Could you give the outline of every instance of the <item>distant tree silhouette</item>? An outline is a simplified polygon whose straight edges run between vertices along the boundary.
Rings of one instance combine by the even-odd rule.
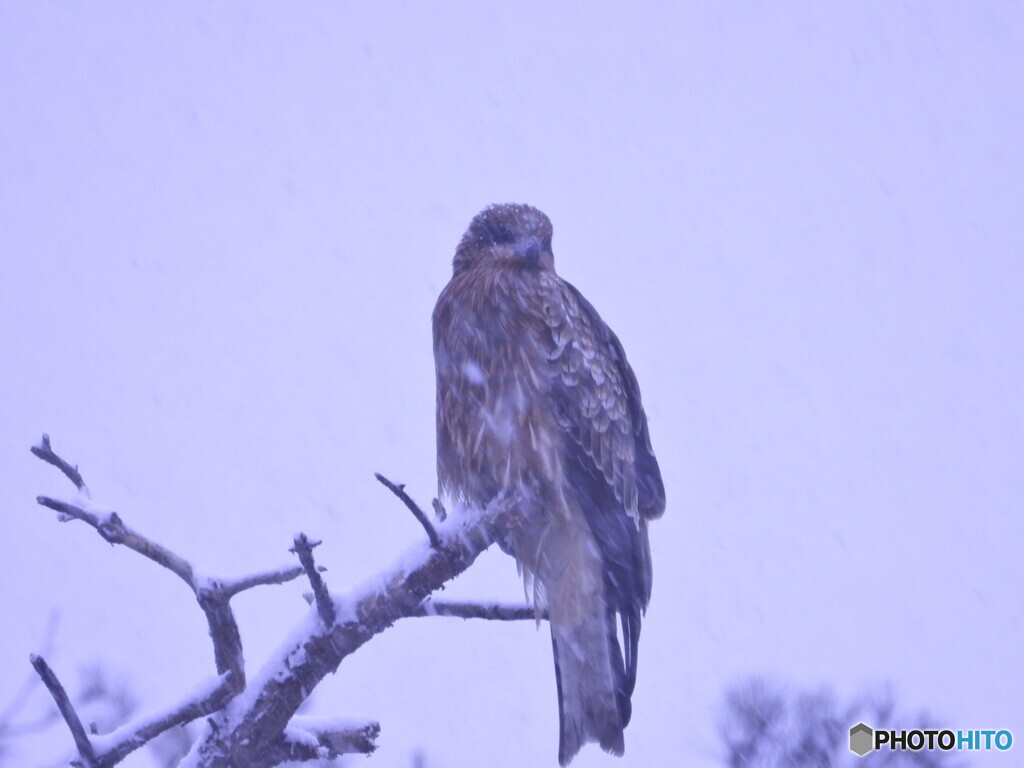
[[[731,687],[726,693],[718,730],[725,748],[724,763],[730,768],[961,768],[966,765],[959,753],[938,751],[878,750],[860,758],[849,750],[849,728],[859,722],[865,722],[874,728],[911,730],[937,727],[926,714],[896,715],[891,691],[860,698],[844,706],[828,688],[811,691],[797,691],[761,678],[751,678]]]

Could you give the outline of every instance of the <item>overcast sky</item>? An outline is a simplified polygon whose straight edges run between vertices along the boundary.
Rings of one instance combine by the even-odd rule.
[[[172,704],[214,670],[204,620],[181,583],[133,553],[110,548],[82,524],[61,525],[33,502],[36,494],[71,495],[67,481],[27,452],[43,431],[83,472],[96,500],[207,571],[234,576],[285,563],[294,531],[324,539],[317,554],[338,594],[389,565],[423,533],[371,475],[381,470],[426,504],[435,490],[430,314],[468,220],[489,202],[531,202],[552,217],[557,270],[588,297],[621,338],[639,379],[669,497],[666,516],[651,527],[655,576],[625,757],[618,762],[589,746],[573,766],[718,765],[715,725],[723,688],[748,674],[767,674],[800,686],[833,686],[845,697],[890,681],[904,710],[928,709],[945,728],[1010,728],[1024,745],[1024,368],[1024,12],[1016,2],[864,2],[728,2],[680,4],[418,3],[396,4],[0,3],[0,501],[6,533],[0,538],[0,708],[24,678],[51,616],[60,617],[48,660],[74,690],[80,668],[97,662],[130,683],[146,711]],[[549,636],[532,626],[421,618],[401,623],[363,648],[319,688],[314,712],[381,719],[376,767],[405,768],[417,749],[432,767],[556,765],[558,723]],[[249,593],[236,600],[251,675],[306,612],[299,584]],[[512,560],[494,551],[448,589],[448,595],[513,598],[523,595]],[[60,728],[47,743],[25,742],[19,763],[40,766],[71,743]],[[1013,756],[997,754],[973,764],[1009,766]],[[38,691],[26,715],[48,704]],[[142,752],[125,765],[151,765]]]

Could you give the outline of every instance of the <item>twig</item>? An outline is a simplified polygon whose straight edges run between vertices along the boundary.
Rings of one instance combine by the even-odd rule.
[[[392,482],[379,473],[375,473],[376,479],[400,499],[413,514],[420,523],[426,532],[432,547],[437,548],[441,544],[436,530],[426,515],[404,490],[404,484],[396,484]]]
[[[58,468],[76,487],[79,491],[83,491],[88,495],[88,490],[81,475],[78,470],[77,466],[72,466],[52,451],[48,434],[44,433],[39,445],[29,448],[33,454],[44,461]]]
[[[222,581],[220,587],[222,593],[229,598],[243,591],[259,586],[285,584],[300,576],[305,572],[302,566],[293,565],[228,581]],[[327,570],[321,566],[318,566],[319,571]]]
[[[95,765],[95,752],[86,732],[78,715],[69,699],[65,690],[52,670],[41,656],[33,654],[30,659],[32,665],[49,691],[69,728],[71,732],[79,753],[85,765],[90,767]]]
[[[116,512],[98,513],[74,504],[40,495],[36,500],[41,505],[51,509],[67,517],[83,521],[92,527],[109,543],[122,545],[142,555],[173,572],[194,590],[192,567],[188,561],[138,533],[126,525]]]
[[[422,603],[418,611],[409,615],[418,617],[427,616],[434,616],[455,617],[465,619],[480,619],[504,621],[537,620],[543,620],[547,618],[547,611],[527,605],[482,604],[476,603],[441,601],[429,599]]]
[[[304,533],[299,533],[294,540],[294,544],[291,550],[296,553],[305,572],[313,590],[318,612],[325,626],[330,627],[335,623],[335,614],[334,605],[328,593],[326,585],[315,565],[312,552],[313,548],[319,545],[319,541],[311,542]]]

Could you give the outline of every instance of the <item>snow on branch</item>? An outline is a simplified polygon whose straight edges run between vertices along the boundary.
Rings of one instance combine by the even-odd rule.
[[[109,768],[165,730],[205,717],[205,725],[182,767],[229,768],[239,765],[269,768],[284,762],[330,759],[349,753],[374,752],[380,726],[374,721],[355,722],[296,717],[297,709],[326,675],[335,671],[344,658],[403,617],[449,616],[509,621],[545,618],[532,607],[431,601],[429,595],[470,566],[479,554],[517,525],[517,497],[500,496],[477,515],[443,520],[435,527],[401,486],[376,475],[416,516],[428,535],[429,545],[420,544],[384,574],[345,598],[330,595],[311,554],[317,543],[299,533],[292,547],[301,564],[232,579],[216,579],[204,575],[187,560],[126,525],[118,514],[93,504],[80,472],[53,451],[47,435],[31,452],[63,473],[79,491],[74,502],[39,496],[38,504],[57,511],[60,521],[81,520],[93,528],[108,542],[125,546],[173,572],[190,587],[208,621],[218,676],[171,710],[123,726],[112,733],[90,738],[56,677],[40,656],[31,661],[53,697],[71,732],[81,759],[75,763],[83,768]],[[240,634],[229,603],[232,596],[253,587],[286,583],[305,573],[312,587],[315,606],[248,685],[245,677]]]
[[[234,693],[230,680],[231,673],[227,672],[205,685],[204,690],[190,697],[169,711],[153,716],[147,716],[122,726],[112,733],[92,737],[93,745],[97,753],[96,766],[114,766],[131,753],[164,732],[220,710],[230,701]]]

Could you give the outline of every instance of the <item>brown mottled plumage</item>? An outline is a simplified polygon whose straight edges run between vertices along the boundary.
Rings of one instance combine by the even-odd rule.
[[[523,523],[500,545],[516,558],[533,590],[535,603],[549,610],[560,711],[560,763],[565,766],[586,742],[597,741],[606,751],[622,755],[635,682],[641,617],[649,602],[652,578],[647,523],[664,512],[665,495],[635,377],[619,341],[584,297],[554,272],[551,223],[543,213],[527,205],[492,205],[474,218],[456,250],[451,280],[439,297],[432,320],[436,369],[439,496],[455,506],[483,507],[502,491],[518,494]],[[620,621],[624,653],[617,636],[616,617]]]

